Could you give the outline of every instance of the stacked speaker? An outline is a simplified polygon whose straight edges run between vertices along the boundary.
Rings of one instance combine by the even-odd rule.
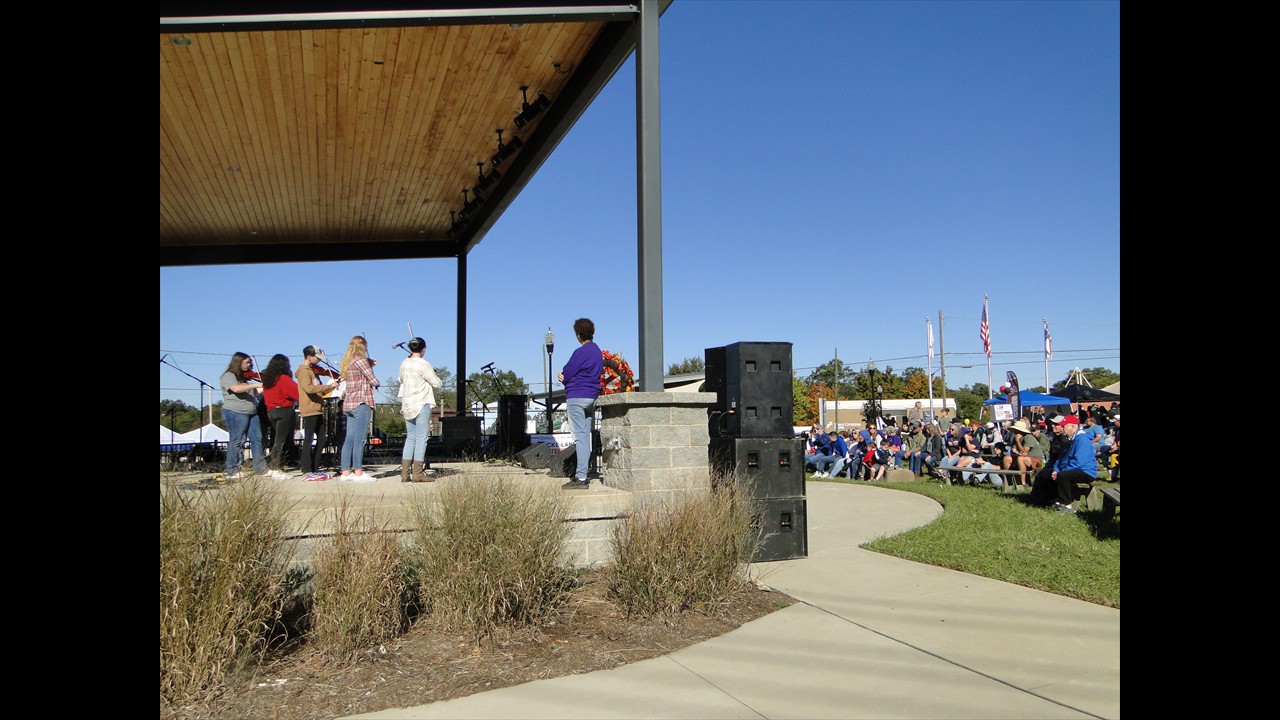
[[[498,442],[499,452],[504,456],[509,457],[516,454],[530,446],[530,438],[526,430],[527,426],[527,406],[528,396],[509,394],[499,396],[498,411]]]
[[[755,508],[753,525],[758,531],[758,542],[752,561],[773,561],[807,556],[807,535],[803,440],[793,436],[792,344],[781,342],[743,342],[705,350],[705,391],[717,393],[717,404],[709,409],[709,459],[714,483],[734,482],[751,497]]]

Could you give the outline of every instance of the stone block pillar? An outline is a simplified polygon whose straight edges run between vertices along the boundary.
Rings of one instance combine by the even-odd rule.
[[[599,429],[602,446],[602,470],[606,485],[635,493],[663,493],[710,487],[708,448],[707,410],[718,400],[715,393],[687,392],[662,393],[644,392],[606,395],[597,399],[602,418]]]

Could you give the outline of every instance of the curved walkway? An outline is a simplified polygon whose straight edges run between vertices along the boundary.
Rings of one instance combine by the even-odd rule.
[[[872,486],[814,482],[807,485],[808,558],[753,566],[762,582],[800,601],[717,638],[663,656],[607,670],[534,682],[414,708],[392,709],[353,717],[383,719],[466,718],[1120,718],[1120,611],[965,573],[924,565],[859,549],[868,540],[926,524],[942,513],[939,504],[921,495]]]

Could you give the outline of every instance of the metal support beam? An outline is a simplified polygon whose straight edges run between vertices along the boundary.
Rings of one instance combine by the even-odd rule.
[[[454,374],[456,389],[456,406],[455,411],[457,416],[462,416],[466,407],[466,369],[467,272],[467,253],[458,254],[457,263],[457,338],[456,359],[457,363]]]
[[[647,392],[663,392],[664,386],[661,207],[661,171],[659,109],[659,27],[660,4],[658,0],[640,0],[636,54],[637,136],[639,342],[639,390]]]

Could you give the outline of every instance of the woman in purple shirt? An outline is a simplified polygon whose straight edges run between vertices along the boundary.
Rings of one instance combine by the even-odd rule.
[[[592,448],[591,435],[595,401],[600,392],[601,376],[603,372],[603,358],[601,350],[594,342],[594,323],[588,318],[580,318],[574,322],[575,335],[580,344],[557,377],[566,389],[566,404],[575,444],[577,465],[574,479],[565,484],[565,488],[585,489],[589,487],[588,466]]]

